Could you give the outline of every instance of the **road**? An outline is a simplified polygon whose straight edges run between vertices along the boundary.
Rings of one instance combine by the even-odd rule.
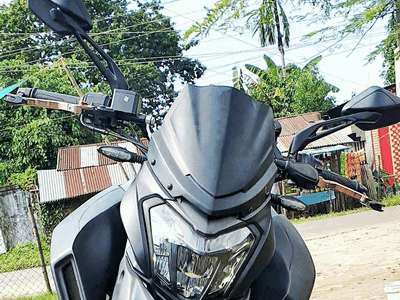
[[[383,213],[371,211],[295,225],[302,235],[311,253],[315,264],[317,275],[315,284],[311,299],[337,300],[354,299],[387,299],[384,289],[386,284],[400,280],[400,206],[387,208]]]
[[[40,294],[45,293],[47,290],[44,279],[43,280],[42,268],[36,268],[32,269],[24,270],[0,274],[0,299],[7,298],[14,298],[28,296],[32,296]],[[54,283],[53,281],[51,272],[48,266],[47,271],[49,275],[52,289],[54,293],[55,291]]]
[[[313,257],[316,266],[317,276],[312,299],[336,300],[355,299],[386,299],[386,295],[383,290],[386,283],[392,282],[400,279],[400,206],[387,208],[382,213],[370,211],[295,225],[303,237]],[[46,291],[41,268],[0,274],[0,299],[40,293]]]

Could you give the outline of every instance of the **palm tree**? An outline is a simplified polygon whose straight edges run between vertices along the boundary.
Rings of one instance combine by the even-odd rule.
[[[290,37],[289,23],[280,0],[263,0],[260,7],[249,14],[249,17],[255,20],[255,24],[253,24],[253,28],[254,34],[258,33],[261,45],[263,47],[277,43],[281,58],[283,76],[285,76],[285,61],[284,54],[285,56],[284,46],[289,47]]]
[[[261,46],[264,47],[277,43],[279,51],[281,55],[282,67],[283,73],[285,77],[285,71],[284,46],[288,47],[290,39],[289,22],[282,6],[281,0],[262,0],[260,7],[249,12],[245,10],[249,7],[250,0],[220,0],[215,3],[214,8],[208,10],[208,15],[204,20],[193,25],[184,35],[184,39],[188,39],[192,33],[196,33],[196,36],[203,35],[207,35],[212,28],[218,26],[224,29],[230,28],[236,19],[247,18],[247,27],[251,29],[254,35],[258,33]],[[222,24],[218,23],[222,20]]]

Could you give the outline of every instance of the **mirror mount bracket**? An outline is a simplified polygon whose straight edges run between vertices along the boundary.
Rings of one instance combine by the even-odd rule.
[[[129,88],[126,80],[124,76],[116,64],[111,58],[89,35],[70,17],[60,10],[54,8],[50,10],[50,15],[53,20],[71,28],[73,34],[88,55],[95,64],[105,78],[110,87],[113,94],[115,89],[128,90]],[[106,62],[108,66],[104,66],[99,58],[89,47],[87,43],[89,43],[94,49]]]
[[[361,112],[354,114],[350,115],[329,120],[317,123],[310,126],[304,129],[294,136],[291,142],[289,150],[289,155],[294,156],[300,151],[304,150],[307,145],[316,140],[356,123],[374,123],[378,121],[382,114],[375,112]],[[323,127],[331,127],[326,130],[320,132],[316,132]]]

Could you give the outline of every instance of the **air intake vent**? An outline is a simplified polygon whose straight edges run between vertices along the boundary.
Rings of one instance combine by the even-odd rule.
[[[71,263],[67,263],[62,269],[63,276],[64,278],[68,296],[69,300],[80,300],[81,298],[79,292],[78,286],[74,270]]]

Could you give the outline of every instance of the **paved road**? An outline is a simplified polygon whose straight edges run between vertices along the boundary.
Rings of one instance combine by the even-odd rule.
[[[352,214],[344,216],[331,218],[310,222],[295,225],[295,226],[305,240],[316,238],[348,231],[356,230],[362,228],[369,228],[379,226],[379,224],[390,223],[400,220],[400,206],[384,208],[384,212],[370,211]]]
[[[397,222],[400,218],[400,206],[386,208],[383,213],[371,211],[353,214],[345,216],[332,218],[295,225],[297,229],[305,240],[310,240],[330,235],[334,235],[338,233],[353,231],[362,228],[377,228],[380,224]],[[0,299],[5,298],[12,298],[43,293],[47,290],[44,282],[41,268],[33,269],[13,272],[0,274]],[[54,292],[54,285],[51,277],[52,288]],[[47,273],[51,276],[49,268]]]
[[[7,298],[14,298],[28,296],[32,296],[44,293],[47,291],[41,268],[35,268],[33,269],[23,270],[0,274],[0,299]],[[55,290],[54,284],[51,272],[48,266],[47,271],[49,275],[53,293]]]

